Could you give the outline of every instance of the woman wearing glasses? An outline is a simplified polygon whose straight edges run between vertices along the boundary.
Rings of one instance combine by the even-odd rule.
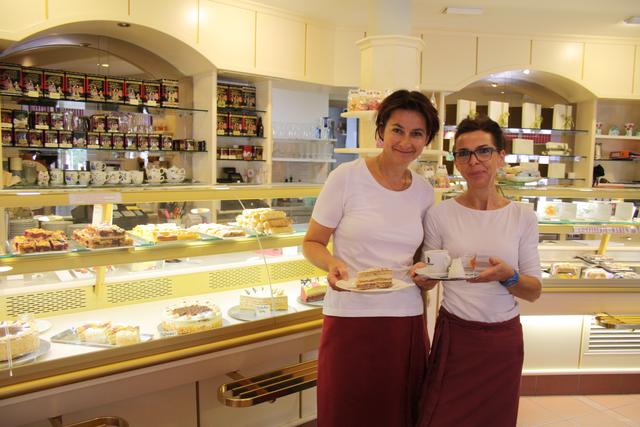
[[[498,124],[490,119],[465,119],[459,125],[455,134],[454,157],[455,165],[467,182],[468,190],[458,197],[444,201],[430,209],[425,222],[425,249],[446,249],[452,258],[475,256],[476,261],[485,259],[487,264],[476,279],[443,282],[443,298],[436,326],[422,401],[421,427],[459,426],[472,427],[512,427],[516,425],[521,371],[523,362],[523,340],[517,298],[535,302],[541,292],[537,220],[534,212],[501,196],[496,189],[497,169],[504,165],[505,152],[503,134]],[[424,288],[432,288],[436,282],[414,275],[414,282]]]

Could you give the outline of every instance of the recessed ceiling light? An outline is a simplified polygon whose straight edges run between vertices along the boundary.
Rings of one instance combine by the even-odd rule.
[[[529,69],[525,69],[524,71],[523,69],[523,73],[526,75],[529,75],[530,74],[530,70]]]
[[[491,83],[491,87],[497,88],[496,87],[499,85],[496,83]]]
[[[505,94],[505,92],[503,91],[499,92],[502,94]]]
[[[118,26],[123,28],[127,28],[131,26],[131,24],[124,22],[118,22],[117,24]]]
[[[482,8],[460,7],[446,7],[442,10],[442,14],[447,14],[468,15],[480,15],[484,12]]]
[[[638,25],[640,24],[640,16],[632,16],[628,18],[623,21],[627,24]]]
[[[102,67],[107,68],[111,65],[107,63],[98,63],[97,65]]]

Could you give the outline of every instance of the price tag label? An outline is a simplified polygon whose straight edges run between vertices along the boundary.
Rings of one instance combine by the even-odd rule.
[[[99,204],[122,203],[122,194],[115,192],[111,192],[109,193],[87,193],[69,194],[69,205],[86,205]]]

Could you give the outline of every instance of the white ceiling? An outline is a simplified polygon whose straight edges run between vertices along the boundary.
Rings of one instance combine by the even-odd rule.
[[[412,29],[417,30],[449,30],[486,33],[499,33],[541,35],[564,35],[577,36],[581,35],[640,38],[640,25],[627,25],[622,22],[627,17],[640,14],[640,0],[453,0],[449,1],[437,0],[412,0]],[[333,0],[311,1],[289,0],[255,0],[255,2],[326,22],[341,27],[351,27],[366,28],[368,19],[368,8],[371,0]],[[440,13],[446,6],[455,7],[478,7],[484,10],[484,14],[473,16],[445,15]]]

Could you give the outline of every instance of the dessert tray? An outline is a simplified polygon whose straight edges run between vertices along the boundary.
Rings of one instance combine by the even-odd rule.
[[[70,328],[52,336],[50,338],[52,342],[59,343],[70,344],[94,347],[110,348],[119,347],[123,347],[114,344],[106,343],[102,343],[86,341],[82,341],[80,337],[77,334],[75,330]],[[144,342],[152,340],[155,337],[151,334],[146,334],[140,333],[140,342]]]
[[[48,340],[40,339],[40,344],[39,348],[35,351],[30,353],[25,354],[12,360],[12,365],[13,367],[26,364],[34,361],[41,356],[45,354],[51,349],[51,344]],[[9,365],[8,361],[0,361],[0,369],[8,369]]]
[[[453,281],[470,280],[478,277],[480,273],[478,272],[471,272],[467,273],[462,277],[449,277],[447,273],[429,273],[426,267],[421,268],[415,270],[416,274],[420,276],[431,280],[446,281]]]
[[[162,322],[158,324],[157,328],[159,335],[163,338],[176,336],[180,336],[182,334],[180,334],[174,330],[172,331],[166,330],[163,326]],[[196,333],[209,331],[221,328],[219,327],[215,327],[217,328],[205,329],[192,333]],[[229,324],[228,320],[224,319],[222,319],[222,327],[228,326]],[[141,337],[142,339],[142,335],[141,333]]]
[[[324,300],[319,300],[307,302],[303,301],[299,296],[296,299],[296,301],[300,304],[315,307],[323,307],[324,303]]]
[[[6,241],[7,252],[13,256],[27,257],[30,256],[43,256],[49,254],[63,254],[82,251],[87,251],[88,249],[79,243],[72,239],[67,239],[67,245],[68,245],[67,249],[61,250],[53,250],[34,252],[30,252],[26,253],[18,251],[14,251],[12,246],[11,241]]]
[[[357,279],[342,280],[338,281],[335,285],[339,288],[348,291],[358,293],[366,293],[370,294],[385,293],[393,292],[408,288],[416,286],[412,283],[405,282],[394,278],[392,281],[392,286],[388,288],[358,289],[355,283]]]
[[[240,309],[239,305],[231,307],[228,311],[228,315],[233,318],[237,320],[248,321],[252,321],[272,317],[290,314],[295,313],[297,310],[289,305],[287,310],[271,310],[265,313],[260,315],[254,310],[244,309]]]

